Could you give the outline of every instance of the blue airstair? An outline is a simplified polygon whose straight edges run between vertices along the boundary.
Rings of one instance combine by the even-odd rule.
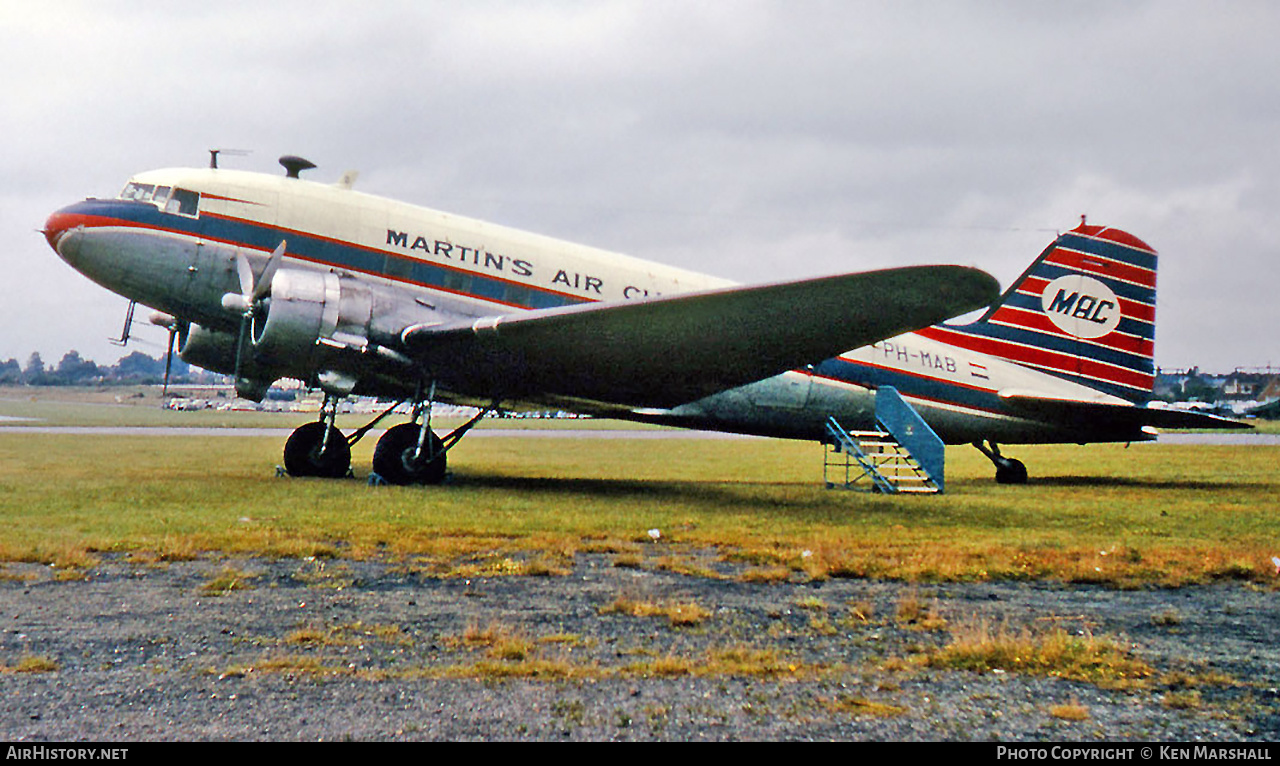
[[[942,493],[944,485],[945,446],[941,440],[920,416],[893,387],[886,386],[876,389],[876,418],[879,431],[847,431],[832,416],[827,423],[828,440],[824,465],[824,479],[827,487],[891,493]]]

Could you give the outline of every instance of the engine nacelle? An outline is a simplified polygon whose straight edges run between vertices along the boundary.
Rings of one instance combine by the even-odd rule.
[[[187,363],[221,374],[235,375],[238,335],[202,327],[192,323],[185,335],[180,335],[181,341],[178,351],[180,358]],[[248,399],[260,401],[271,384],[279,376],[256,362],[250,349],[245,349],[241,363],[240,377],[235,381],[237,393]]]
[[[257,364],[277,372],[279,376],[307,380],[326,366],[324,356],[328,348],[365,349],[374,302],[369,287],[352,277],[334,273],[294,269],[281,269],[273,277],[265,314],[255,313],[252,325],[252,354]]]
[[[239,334],[192,325],[180,347],[180,357],[189,363],[223,374],[236,374],[239,353],[239,373],[235,385],[240,396],[260,401],[271,383],[282,376],[315,383],[331,393],[347,394],[358,384],[342,354],[367,350],[375,298],[370,286],[349,275],[298,269],[281,269],[274,274],[268,296],[252,307],[251,329],[241,349]]]

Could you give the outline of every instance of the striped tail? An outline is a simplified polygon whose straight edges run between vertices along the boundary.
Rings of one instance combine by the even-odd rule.
[[[1154,379],[1154,333],[1157,254],[1150,246],[1122,230],[1082,224],[1057,238],[987,313],[972,324],[960,326],[939,325],[920,332],[928,337],[1031,367],[1140,404],[1150,400]]]

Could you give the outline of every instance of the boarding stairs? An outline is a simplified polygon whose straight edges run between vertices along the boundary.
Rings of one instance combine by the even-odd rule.
[[[890,493],[936,494],[943,492],[945,447],[942,442],[928,425],[893,387],[883,386],[876,391],[876,409],[877,431],[845,430],[834,417],[829,417],[826,426],[828,438],[824,463],[824,480],[827,487]]]

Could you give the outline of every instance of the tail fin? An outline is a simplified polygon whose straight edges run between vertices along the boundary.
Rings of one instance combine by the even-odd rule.
[[[934,326],[921,333],[942,341],[1016,362],[1142,404],[1150,399],[1154,380],[1154,329],[1157,254],[1150,246],[1122,230],[1082,224],[1057,238],[984,316],[968,326]]]

